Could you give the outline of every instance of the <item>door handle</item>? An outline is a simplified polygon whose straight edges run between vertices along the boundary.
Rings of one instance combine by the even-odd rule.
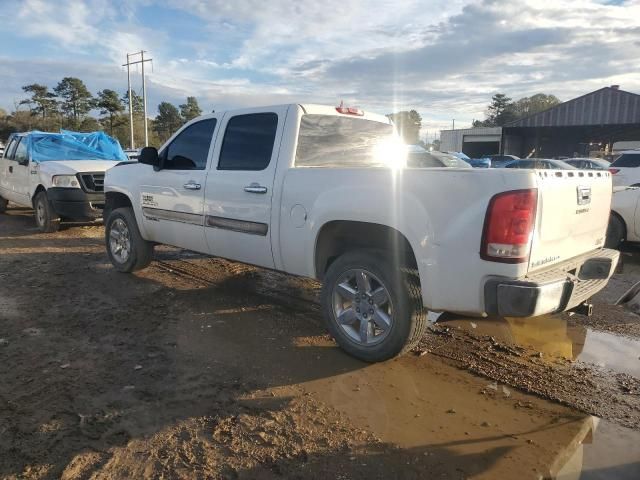
[[[12,173],[13,173],[13,166],[9,166],[9,172]]]
[[[193,182],[189,182],[185,184],[184,183],[183,187],[188,190],[200,190],[201,188],[201,184]]]
[[[244,191],[250,193],[263,194],[267,193],[267,187],[262,186],[257,183],[254,182],[249,185],[244,187]]]

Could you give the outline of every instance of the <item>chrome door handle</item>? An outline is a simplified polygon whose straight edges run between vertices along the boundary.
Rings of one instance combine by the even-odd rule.
[[[185,184],[182,186],[186,189],[191,190],[200,190],[201,188],[201,184],[193,182],[189,182]]]
[[[9,166],[9,172],[12,173],[13,173],[13,166]]]
[[[267,193],[267,187],[262,186],[256,183],[253,183],[248,186],[244,186],[244,191],[250,193],[263,194]]]

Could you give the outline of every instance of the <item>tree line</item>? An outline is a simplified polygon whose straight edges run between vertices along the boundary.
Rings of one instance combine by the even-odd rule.
[[[28,97],[16,103],[14,111],[8,114],[0,108],[0,141],[5,141],[10,133],[29,130],[58,131],[62,128],[78,131],[90,131],[103,130],[119,140],[124,149],[130,145],[129,104],[129,95],[127,91],[121,95],[113,89],[104,89],[93,95],[81,79],[73,77],[64,77],[52,90],[46,85],[35,83],[21,87]],[[203,113],[195,96],[189,96],[184,104],[177,106],[163,101],[158,106],[158,116],[148,119],[149,129],[149,145],[159,146],[171,136],[181,125]],[[142,97],[132,90],[131,99],[134,121],[134,139],[138,147],[142,144],[144,137],[144,109]],[[97,117],[91,114],[97,112]]]
[[[514,101],[506,95],[502,93],[497,93],[492,97],[492,101],[487,108],[485,115],[485,120],[475,120],[472,127],[490,127],[503,126],[514,121],[545,110],[554,106],[562,102],[555,95],[540,93]]]

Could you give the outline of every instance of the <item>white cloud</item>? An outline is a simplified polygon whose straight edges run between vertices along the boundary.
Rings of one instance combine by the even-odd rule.
[[[321,2],[278,0],[155,0],[132,0],[115,3],[110,0],[23,0],[11,31],[73,53],[79,52],[104,69],[101,77],[88,70],[77,74],[100,88],[124,89],[121,64],[127,51],[148,50],[154,59],[155,72],[149,75],[149,90],[153,99],[179,101],[187,95],[196,95],[206,109],[293,101],[336,102],[341,100],[383,113],[402,108],[417,108],[429,129],[450,124],[451,117],[460,126],[482,116],[491,95],[501,90],[514,98],[545,92],[567,99],[616,82],[624,89],[640,92],[637,57],[640,46],[640,1],[631,0],[618,6],[595,0],[512,0],[430,0],[325,0]],[[41,68],[48,63],[34,50],[34,57],[24,62],[24,69],[6,70],[0,75],[14,96],[20,90],[16,78],[45,82],[61,69]],[[171,8],[176,14],[197,16],[201,29],[172,37],[164,31],[171,25],[155,25],[148,12]]]

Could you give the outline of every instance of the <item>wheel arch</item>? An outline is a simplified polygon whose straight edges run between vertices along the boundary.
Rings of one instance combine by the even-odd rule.
[[[628,236],[628,228],[627,224],[624,219],[623,216],[614,210],[611,210],[611,211],[610,215],[615,217],[620,221],[623,228],[623,241],[626,241]]]
[[[133,205],[129,196],[121,192],[110,191],[105,193],[105,205],[103,215],[104,220],[106,220],[111,212],[112,211],[118,208],[130,207],[133,208]]]
[[[31,198],[31,202],[33,207],[35,207],[35,199],[40,192],[45,192],[46,194],[46,189],[43,184],[38,184],[38,185],[34,191],[34,192]]]
[[[393,253],[394,263],[412,268],[417,268],[417,263],[414,251],[406,236],[396,229],[387,225],[349,220],[333,220],[322,225],[316,237],[314,252],[314,261],[315,277],[322,280],[331,263],[342,254],[348,251],[362,249],[374,250]]]

